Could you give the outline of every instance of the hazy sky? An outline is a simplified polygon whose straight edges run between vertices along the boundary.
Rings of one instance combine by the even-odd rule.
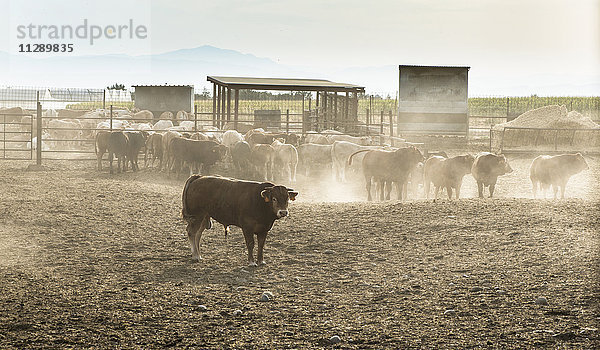
[[[130,18],[149,29],[148,40],[101,40],[93,46],[79,45],[77,54],[123,53],[137,55],[208,45],[236,50],[272,59],[282,64],[318,67],[375,66],[397,64],[467,65],[472,67],[471,74],[485,78],[506,75],[545,76],[552,80],[562,76],[585,83],[597,83],[600,78],[600,0],[373,0],[304,0],[300,1],[264,0],[194,1],[154,0],[150,1],[106,0],[97,1],[67,0],[54,1],[0,0],[0,9],[9,9],[0,13],[0,51],[15,53],[20,40],[16,39],[16,25],[39,24],[62,24],[81,25],[83,18],[100,25],[127,23]]]

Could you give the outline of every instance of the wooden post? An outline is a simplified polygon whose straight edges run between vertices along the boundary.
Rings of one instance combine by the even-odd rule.
[[[322,128],[320,129],[328,129],[327,125],[328,117],[329,119],[328,113],[328,109],[327,111],[328,105],[328,95],[326,91],[324,91],[323,94],[322,102],[323,106],[323,110],[322,123],[321,121]]]
[[[42,107],[40,102],[39,101],[39,90],[37,93],[37,108],[36,113],[37,121],[36,119],[37,124],[36,137],[36,164],[41,166],[42,162]]]
[[[394,142],[393,137],[394,137],[393,126],[393,114],[391,110],[389,112],[389,125],[390,139],[390,143],[392,147],[394,146]]]
[[[239,89],[235,89],[234,92],[234,129],[237,130],[238,128],[238,121],[239,101]]]
[[[227,88],[227,115],[226,119],[228,123],[229,122],[231,121],[231,88]]]
[[[197,132],[197,121],[198,109],[198,105],[196,104],[194,104],[194,132]]]
[[[369,135],[369,131],[370,117],[370,111],[368,108],[366,111],[366,124],[365,122],[366,128],[366,134]]]
[[[217,88],[217,114],[215,120],[214,126],[218,128],[219,126],[219,122],[221,118],[221,85],[218,85]],[[216,83],[215,86],[217,85]]]
[[[213,127],[216,126],[217,105],[217,88],[216,83],[213,83],[213,93],[212,97],[213,101],[213,108],[212,113]]]
[[[102,109],[105,110],[106,94],[106,89],[104,89],[103,92],[103,105]],[[39,100],[39,91],[38,93],[38,102]]]
[[[315,113],[315,117],[316,119],[314,125],[315,131],[320,132],[318,124],[319,118],[320,96],[320,92],[318,90],[316,93]]]
[[[556,152],[557,148],[557,143],[558,133],[558,129],[555,130],[554,145],[554,149]]]
[[[111,103],[110,108],[110,132],[114,131],[113,130],[113,106]]]
[[[286,134],[289,134],[290,125],[289,122],[289,109],[287,109],[286,112]]]
[[[507,104],[506,111],[506,115],[507,121],[510,121],[510,110],[509,105],[510,107],[510,101],[508,96],[506,99]]]
[[[220,123],[218,126],[219,129],[222,129],[226,116],[226,87],[224,86],[222,87],[221,98],[222,96],[221,107],[222,108],[221,113]]]
[[[337,110],[338,95],[336,91],[335,94],[333,96],[334,101],[333,102],[333,107],[334,111],[333,116],[333,124],[334,130],[337,125],[338,121],[338,108]]]
[[[380,134],[383,135],[384,133],[384,112],[385,111],[381,110],[380,119]]]
[[[344,117],[344,122],[347,123],[349,118],[349,93],[350,92],[346,91],[345,96]]]

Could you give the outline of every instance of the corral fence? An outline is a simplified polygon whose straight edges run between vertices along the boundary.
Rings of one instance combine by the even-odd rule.
[[[121,112],[134,106],[134,92],[124,90],[0,87],[0,159],[37,159],[38,163],[43,159],[55,159],[74,160],[95,159],[95,134],[100,130],[107,130],[99,124],[106,121],[115,128],[120,128],[122,121],[126,119]],[[240,94],[239,108],[238,131],[242,132],[257,127],[262,127],[267,130],[304,134],[311,131],[340,130],[355,136],[371,135],[376,143],[401,144],[405,135],[398,135],[397,124],[398,99],[396,93],[358,94],[357,120],[347,121],[335,118],[335,111],[344,108],[334,102],[327,104],[335,109],[316,108],[315,94],[305,93],[270,94],[253,91],[246,95]],[[524,151],[514,130],[508,129],[502,135],[493,130],[494,125],[508,121],[529,110],[550,104],[565,104],[568,110],[575,110],[598,122],[600,118],[600,97],[565,97],[545,98],[533,96],[529,97],[478,97],[469,99],[469,125],[467,140],[489,145],[490,149],[497,148],[505,152]],[[190,132],[215,133],[215,129],[232,129],[234,125],[214,118],[210,94],[196,93],[192,111],[187,118],[193,123]],[[584,130],[571,130],[563,137],[563,131],[540,130],[538,136],[530,132],[532,145],[541,150],[558,151],[565,149],[582,150],[577,140],[588,132]],[[427,135],[412,137],[412,142],[423,142]],[[174,115],[171,121],[175,126],[182,122]],[[593,132],[587,136],[598,140],[598,134]],[[144,121],[130,120],[131,124],[139,124]],[[502,140],[498,145],[491,143],[498,138]],[[158,121],[157,115],[152,122]]]
[[[502,153],[529,153],[533,152],[556,153],[576,152],[591,153],[595,154],[600,153],[600,129],[568,129],[546,128],[506,127],[499,130],[490,129],[490,141],[489,146],[491,151]]]

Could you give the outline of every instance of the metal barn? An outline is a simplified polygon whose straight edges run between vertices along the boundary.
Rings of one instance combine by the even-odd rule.
[[[189,113],[193,112],[194,94],[194,85],[134,85],[135,91],[135,107],[141,110],[150,110],[153,114],[155,119],[158,119],[163,112],[170,111],[175,115],[178,111],[182,110]]]
[[[471,67],[461,66],[429,66],[399,65],[398,123],[397,129],[399,135],[416,134],[427,134],[434,135],[438,134],[467,136],[468,130],[468,72]]]

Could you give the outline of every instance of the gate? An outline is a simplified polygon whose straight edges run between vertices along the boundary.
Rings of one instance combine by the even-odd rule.
[[[30,113],[12,113],[8,112],[4,113],[0,112],[0,159],[9,160],[32,160],[36,141],[33,136],[34,132],[34,115]]]

